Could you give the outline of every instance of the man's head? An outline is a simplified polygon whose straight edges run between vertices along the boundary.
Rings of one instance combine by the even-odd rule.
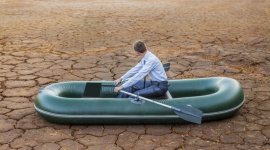
[[[143,53],[147,51],[147,49],[145,43],[142,41],[136,41],[135,43],[134,41],[133,47],[136,52]]]

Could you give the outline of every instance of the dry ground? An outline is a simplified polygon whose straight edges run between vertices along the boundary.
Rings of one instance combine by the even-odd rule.
[[[124,0],[0,0],[0,149],[48,149],[52,150],[57,149],[140,149],[144,150],[181,149],[270,149],[270,78],[270,1],[264,0]],[[33,107],[35,97],[40,87],[61,81],[88,80],[112,80],[118,78],[138,61],[131,48],[132,43],[139,38],[147,43],[149,49],[159,56],[163,62],[172,62],[171,71],[167,73],[170,79],[177,79],[222,76],[231,77],[239,81],[244,89],[246,100],[244,105],[236,116],[220,121],[206,122],[201,125],[188,124],[182,125],[125,125],[121,126],[107,125],[84,126],[72,125],[61,125],[49,123],[38,116]]]

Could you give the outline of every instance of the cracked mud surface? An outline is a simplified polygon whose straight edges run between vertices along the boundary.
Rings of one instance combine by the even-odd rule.
[[[176,149],[270,149],[270,77],[270,2],[265,0],[255,1],[224,1],[220,0],[190,1],[159,0],[155,1],[115,0],[110,1],[80,0],[75,2],[70,0],[27,0],[23,1],[15,0],[0,0],[0,149],[20,149],[24,150],[39,149],[63,150],[68,149],[148,149],[162,150]],[[144,40],[150,50],[159,56],[162,61],[171,63],[171,70],[167,73],[170,79],[192,78],[222,76],[231,77],[239,81],[243,86],[246,100],[244,105],[235,117],[218,121],[206,122],[201,125],[188,124],[172,125],[102,125],[88,126],[52,124],[39,117],[33,107],[35,97],[40,87],[61,81],[88,80],[112,80],[118,78],[138,61],[131,49],[132,42],[139,39]]]

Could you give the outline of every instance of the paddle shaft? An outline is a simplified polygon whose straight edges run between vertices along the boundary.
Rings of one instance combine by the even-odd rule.
[[[171,106],[158,102],[148,99],[144,97],[139,96],[135,94],[130,93],[122,90],[118,91],[121,92],[125,94],[127,94],[136,98],[138,98],[146,101],[151,102],[156,104],[170,109],[181,113],[182,112],[189,115],[196,117],[198,116],[196,115],[195,115],[186,111],[184,111],[176,107]]]

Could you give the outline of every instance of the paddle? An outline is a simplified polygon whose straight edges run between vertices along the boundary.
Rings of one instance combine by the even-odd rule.
[[[200,110],[191,106],[184,105],[180,105],[177,107],[172,106],[168,105],[155,101],[145,98],[144,97],[121,90],[119,92],[126,94],[127,94],[136,98],[150,102],[168,108],[172,110],[181,118],[187,121],[198,124],[201,124],[202,119],[202,115],[204,113]]]

